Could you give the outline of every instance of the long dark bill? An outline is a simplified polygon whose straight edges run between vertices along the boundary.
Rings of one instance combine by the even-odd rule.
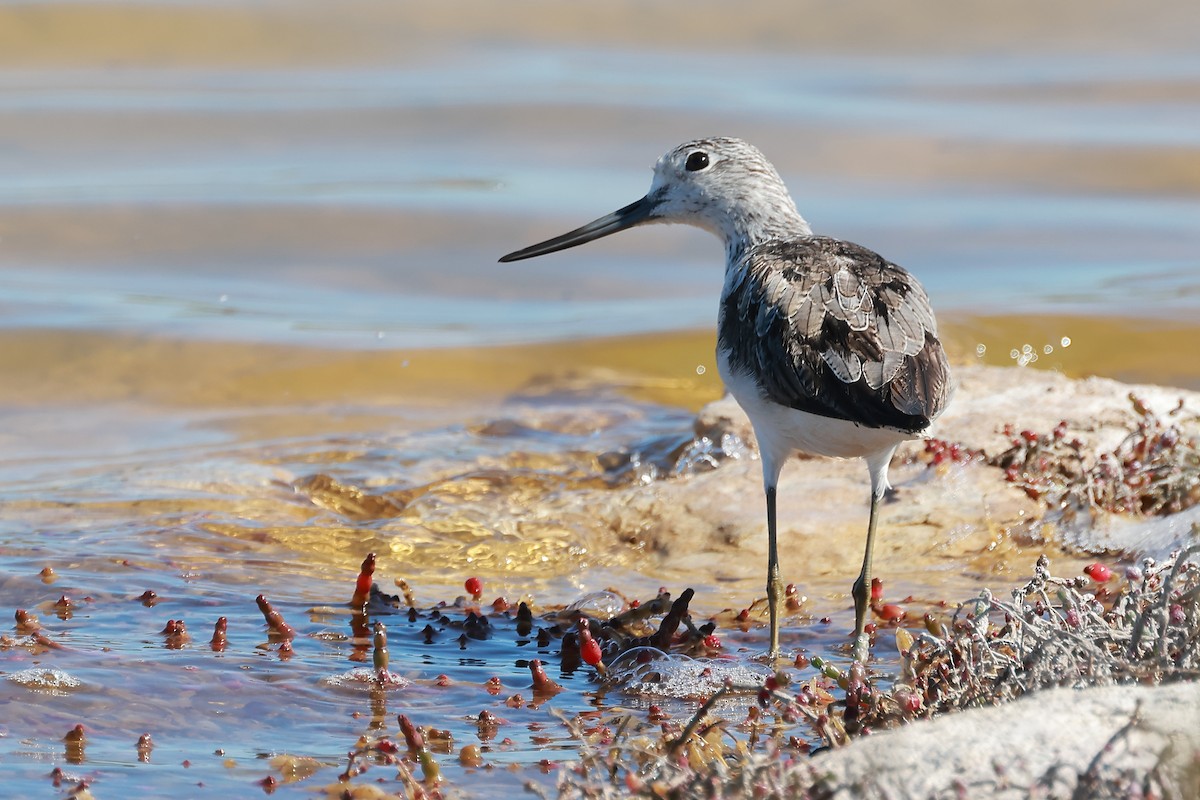
[[[653,219],[656,203],[647,196],[614,212],[567,233],[517,251],[508,254],[500,258],[499,262],[510,262],[540,256],[584,244],[599,238],[613,234]]]

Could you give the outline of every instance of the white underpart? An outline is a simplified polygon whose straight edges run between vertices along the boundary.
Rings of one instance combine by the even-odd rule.
[[[915,436],[895,429],[870,427],[839,419],[813,414],[774,403],[764,398],[753,377],[731,370],[727,351],[718,351],[718,368],[724,384],[749,417],[758,442],[765,486],[777,487],[782,468],[788,459],[799,453],[840,458],[864,458],[870,471],[872,493],[879,498],[891,487],[888,481],[888,466],[898,444]]]
[[[693,141],[677,147],[658,160],[649,196],[657,198],[657,222],[690,224],[709,231],[723,240],[726,250],[725,298],[733,281],[746,278],[736,273],[746,252],[769,241],[811,237],[812,230],[800,214],[777,171],[756,148],[738,140],[718,139]],[[895,429],[873,427],[801,411],[766,400],[753,376],[731,370],[727,351],[718,350],[718,368],[726,386],[751,419],[759,445],[766,487],[776,487],[783,464],[796,453],[843,458],[863,458],[867,463],[874,495],[879,498],[889,487],[887,476],[889,461],[900,443],[915,436]],[[891,330],[884,321],[876,318],[869,292],[848,264],[834,273],[842,314],[852,330],[861,331],[881,323],[880,335],[890,346],[881,362],[865,361],[855,354],[841,355],[830,348],[821,354],[836,378],[848,384],[863,379],[869,388],[878,390],[895,376],[906,355],[915,355],[924,344],[924,331]],[[782,307],[799,332],[813,337],[820,331],[825,308],[835,295],[820,281],[805,296],[798,295],[782,275],[769,278],[763,292],[774,308]],[[696,149],[707,153],[713,168],[693,172],[686,169],[687,156]]]

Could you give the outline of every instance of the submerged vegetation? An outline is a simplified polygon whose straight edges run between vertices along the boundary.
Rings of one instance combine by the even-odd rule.
[[[530,782],[531,793],[568,798],[826,798],[847,787],[821,766],[821,754],[885,730],[967,709],[995,706],[1050,687],[1145,686],[1195,679],[1200,671],[1200,544],[1157,562],[1148,558],[1121,571],[1097,562],[1075,577],[1056,576],[1044,556],[1028,578],[1003,598],[987,591],[943,612],[931,611],[909,629],[887,612],[880,586],[874,587],[876,649],[884,646],[881,630],[891,628],[896,648],[865,667],[839,657],[801,654],[774,671],[746,652],[728,653],[725,636],[748,627],[749,612],[726,611],[706,620],[692,619],[693,590],[630,601],[611,590],[592,594],[565,608],[533,610],[527,602],[483,601],[484,584],[475,577],[464,582],[467,593],[452,603],[420,608],[408,583],[396,579],[400,594],[388,595],[378,587],[374,555],[365,558],[350,600],[350,660],[371,665],[352,669],[337,680],[371,696],[372,721],[330,781],[331,764],[320,757],[275,753],[258,787],[269,795],[304,780],[330,798],[435,798],[461,796],[455,776],[498,768],[512,743],[509,716],[520,714],[532,731],[561,730],[539,766],[555,783]],[[457,682],[447,675],[413,681],[393,672],[388,628],[414,634],[464,650],[474,641],[515,638],[551,655],[563,676],[584,671],[591,703],[559,702],[579,690],[554,681],[539,658],[517,662],[529,676],[515,692],[508,673],[465,690],[481,699],[481,711],[445,708],[439,718],[407,709],[406,690],[438,691]],[[1157,761],[1138,771],[1110,765],[1106,750],[1056,772],[1050,797],[1071,796],[1070,787],[1086,787],[1087,798],[1185,798],[1184,778]],[[76,724],[63,737],[67,769],[55,768],[49,779],[78,800],[106,795],[70,769],[86,762],[89,725]],[[258,647],[284,663],[312,647],[264,596],[255,598],[268,639]],[[60,647],[29,611],[16,612],[17,636],[0,636],[0,649],[21,648],[45,654]],[[160,631],[164,647],[228,652],[227,618],[220,618],[210,642],[191,643],[180,619]],[[151,733],[137,739],[138,761],[151,760]],[[789,611],[801,611],[800,598],[789,594]]]

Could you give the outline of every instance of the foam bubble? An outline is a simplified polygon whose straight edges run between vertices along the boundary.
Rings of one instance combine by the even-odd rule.
[[[726,659],[693,659],[679,654],[663,655],[647,663],[639,664],[633,658],[615,663],[611,667],[626,691],[635,694],[683,699],[707,697],[725,686],[728,680],[736,687],[744,687],[749,690],[758,688],[772,671],[764,665],[744,663]],[[633,656],[637,651],[628,651],[623,657]]]
[[[8,675],[9,680],[30,689],[57,694],[65,694],[66,690],[79,688],[83,684],[80,680],[60,669],[37,668],[31,668]]]

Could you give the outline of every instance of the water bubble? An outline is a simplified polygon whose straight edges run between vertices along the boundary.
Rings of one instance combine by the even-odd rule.
[[[66,694],[65,690],[77,688],[82,686],[82,681],[60,669],[30,668],[6,676],[10,681],[34,690],[60,696]]]
[[[640,453],[633,453],[630,458],[630,465],[635,480],[638,484],[645,485],[651,484],[660,476],[657,467],[652,463],[642,461]]]
[[[334,687],[358,687],[370,689],[382,688],[387,689],[398,689],[406,686],[410,683],[406,678],[386,670],[381,673],[373,669],[358,667],[342,673],[328,676],[319,681],[324,685]]]
[[[709,696],[724,686],[727,680],[744,685],[760,685],[771,672],[765,665],[733,663],[706,659],[693,659],[677,654],[665,655],[640,664],[636,658],[638,651],[658,653],[646,647],[624,652],[610,668],[624,678],[624,690],[636,695],[658,697],[692,698]]]
[[[1060,341],[1060,345],[1065,348],[1070,346],[1072,342],[1071,341],[1070,337],[1063,336]]]
[[[986,352],[986,345],[982,343],[978,343],[975,349],[976,355],[981,358]]]
[[[589,593],[575,600],[565,609],[566,613],[581,612],[597,618],[605,619],[613,617],[625,610],[627,605],[623,598],[614,592],[607,590],[602,590]]]
[[[696,365],[696,375],[704,375],[706,372],[706,367],[703,365]]]
[[[737,434],[727,432],[722,435],[720,445],[721,450],[727,458],[735,459],[739,459],[747,453],[747,447],[745,443]]]
[[[1014,348],[1010,352],[1010,357],[1016,361],[1017,366],[1024,367],[1037,361],[1039,357],[1031,345],[1025,343],[1020,350]]]
[[[699,471],[714,469],[718,466],[718,460],[714,452],[714,442],[708,437],[702,436],[696,438],[692,443],[681,455],[675,464],[673,472],[677,475],[694,474]]]

